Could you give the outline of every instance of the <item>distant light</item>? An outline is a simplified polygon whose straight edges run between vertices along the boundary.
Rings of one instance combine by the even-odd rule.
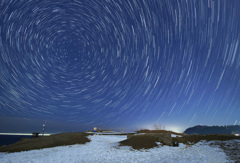
[[[181,127],[175,126],[169,126],[168,125],[167,130],[170,130],[178,133],[182,133],[183,131]]]

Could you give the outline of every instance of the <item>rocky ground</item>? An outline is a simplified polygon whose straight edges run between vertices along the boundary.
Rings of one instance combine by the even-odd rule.
[[[217,146],[223,149],[226,154],[229,158],[229,161],[240,162],[240,140],[233,140],[229,141],[215,141],[210,143],[210,145],[215,146]]]

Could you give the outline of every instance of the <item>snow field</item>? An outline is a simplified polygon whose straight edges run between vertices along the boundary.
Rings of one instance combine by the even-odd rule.
[[[144,150],[134,150],[127,146],[121,147],[118,146],[118,142],[126,139],[126,136],[110,135],[94,135],[89,137],[92,141],[83,145],[77,145],[65,146],[36,150],[6,154],[7,153],[0,153],[0,162],[3,163],[67,163],[65,162],[74,163],[99,163],[97,162],[106,163],[131,163],[135,162],[146,163],[146,162],[153,163],[165,163],[163,162],[170,163],[184,163],[188,162],[201,163],[205,162],[208,163],[213,162],[222,163],[227,162],[227,157],[223,150],[217,147],[212,147],[203,142],[201,142],[191,146],[186,146],[182,144],[178,147],[160,146],[152,149]]]

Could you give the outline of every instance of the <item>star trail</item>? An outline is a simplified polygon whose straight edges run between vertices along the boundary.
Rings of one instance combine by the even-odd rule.
[[[240,9],[240,0],[234,0],[145,0],[123,0],[119,1],[107,0],[63,0],[59,1],[41,0],[2,0],[0,6],[0,117],[11,118],[25,118],[61,122],[69,122],[88,126],[120,126],[124,127],[157,124],[165,126],[180,126],[184,128],[198,124],[213,125],[220,125],[240,123]]]

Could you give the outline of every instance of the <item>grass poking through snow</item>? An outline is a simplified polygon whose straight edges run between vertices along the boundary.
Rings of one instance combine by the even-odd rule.
[[[160,141],[158,139],[158,138],[153,136],[147,135],[136,135],[132,137],[130,137],[130,138],[120,142],[120,146],[130,146],[134,149],[147,149],[159,146],[155,143]]]
[[[49,148],[59,146],[71,145],[76,144],[85,144],[86,142],[90,142],[90,140],[86,137],[90,134],[82,133],[63,133],[61,134],[57,134],[49,136],[42,137],[36,138],[24,138],[17,142],[13,144],[6,146],[0,147],[0,152],[10,152],[8,153],[15,152],[26,151],[36,149]]]

